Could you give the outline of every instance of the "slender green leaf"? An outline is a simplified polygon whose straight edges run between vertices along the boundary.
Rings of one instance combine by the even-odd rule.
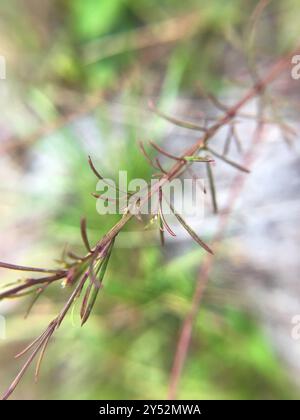
[[[89,300],[87,304],[85,303],[84,305],[85,307],[81,317],[82,320],[81,325],[83,326],[87,321],[90,315],[96,301],[100,289],[101,288],[92,284],[92,288],[91,293],[89,292],[89,296],[87,297]],[[99,280],[100,284],[101,285],[103,281],[111,254],[113,246],[114,240],[113,240],[110,245],[106,254],[101,261],[96,274]]]
[[[218,208],[217,203],[215,186],[213,174],[210,163],[207,163],[206,165],[208,177],[209,185],[210,190],[211,194],[213,209],[214,213],[216,213],[218,212]]]

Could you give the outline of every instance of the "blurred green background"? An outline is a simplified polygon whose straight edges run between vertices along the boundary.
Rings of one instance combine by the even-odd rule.
[[[299,34],[299,5],[297,0],[272,1],[257,24],[256,39],[250,40],[250,17],[258,1],[222,0],[165,0],[160,2],[148,0],[12,0],[0,4],[0,53],[7,58],[7,80],[1,84],[3,114],[0,120],[1,145],[13,145],[12,150],[1,155],[1,260],[34,265],[52,265],[67,242],[76,251],[81,251],[79,223],[82,214],[87,217],[91,242],[98,240],[117,220],[116,216],[99,217],[90,193],[95,190],[95,178],[88,168],[87,155],[91,154],[103,174],[114,178],[120,168],[128,171],[129,178],[150,177],[151,171],[136,145],[137,139],[160,138],[167,126],[149,114],[145,131],[135,112],[142,103],[146,111],[147,99],[156,98],[166,109],[178,97],[198,98],[200,86],[217,94],[222,92],[238,74],[246,70],[247,50],[255,42],[257,59],[266,59],[289,49]],[[116,399],[165,398],[176,344],[182,323],[189,309],[203,252],[192,244],[178,251],[171,245],[162,251],[154,239],[145,244],[138,222],[133,222],[137,233],[128,244],[116,248],[110,263],[103,292],[87,325],[80,329],[76,308],[55,336],[45,359],[40,381],[36,386],[29,372],[15,393],[14,398],[29,399]],[[179,398],[257,399],[296,398],[297,394],[257,319],[224,285],[222,271],[215,270],[196,323],[191,348],[180,386]],[[28,319],[22,320],[29,301],[5,303],[0,312],[7,316],[7,340],[0,342],[1,391],[9,384],[20,365],[12,357],[41,331],[58,311],[69,292],[53,285],[50,292],[39,301]],[[17,277],[1,270],[1,282]],[[118,103],[121,116],[113,114],[111,103]],[[131,107],[121,108],[125,102]]]

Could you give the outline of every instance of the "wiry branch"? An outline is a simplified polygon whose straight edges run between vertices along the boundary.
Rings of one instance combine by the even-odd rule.
[[[62,261],[63,269],[53,270],[37,269],[4,263],[0,263],[0,267],[10,269],[53,274],[39,279],[28,279],[1,293],[0,299],[18,297],[23,293],[39,292],[42,287],[63,280],[65,285],[73,288],[71,295],[59,314],[49,325],[42,335],[25,349],[19,356],[24,354],[33,349],[31,354],[14,381],[5,393],[2,399],[7,399],[13,392],[33,360],[39,355],[36,371],[36,377],[40,369],[41,362],[48,344],[56,329],[58,329],[76,299],[79,299],[85,288],[85,293],[80,311],[82,324],[86,322],[94,305],[104,277],[115,239],[119,233],[134,216],[128,209],[120,220],[98,242],[92,249],[87,237],[85,220],[81,221],[81,232],[83,241],[89,253],[81,258],[69,253],[69,257],[72,255],[72,261]],[[178,158],[169,171],[163,171],[161,178],[139,202],[140,207],[150,199],[153,194],[159,193],[159,227],[161,232],[167,230],[173,237],[174,233],[170,228],[164,218],[162,202],[162,188],[169,181],[188,169],[191,163],[186,157],[196,157],[199,152],[207,150],[209,142],[220,128],[231,123],[246,103],[262,93],[268,85],[272,82],[285,70],[289,67],[291,57],[300,51],[296,52],[278,61],[265,78],[258,82],[232,107],[224,109],[224,114],[213,124],[207,128],[170,117],[151,106],[153,111],[174,124],[203,132],[202,136]],[[207,269],[205,264],[195,294],[191,312],[186,320],[178,347],[173,370],[170,391],[170,397],[175,395],[181,372],[187,353],[190,341],[192,327],[207,278],[207,274],[209,270],[209,263],[207,263]],[[212,251],[175,211],[175,215],[180,223],[189,233],[208,253],[208,261],[212,261]],[[102,178],[89,158],[89,163],[98,180]],[[148,157],[151,164],[161,170],[161,165],[153,165],[152,159]],[[143,153],[148,156],[142,144]],[[215,156],[224,160],[223,156]],[[202,275],[206,279],[201,282]],[[211,163],[206,163],[209,168]],[[161,154],[161,149],[157,149]]]

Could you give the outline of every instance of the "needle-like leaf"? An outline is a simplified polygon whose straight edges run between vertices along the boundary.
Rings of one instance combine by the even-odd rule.
[[[54,331],[56,326],[55,321],[54,322],[52,321],[48,327],[42,335],[39,343],[35,349],[29,357],[16,377],[8,389],[4,394],[1,399],[3,400],[7,400],[9,396],[13,393],[15,389],[24,375],[28,368],[31,364],[39,352],[43,347],[44,343],[48,341],[48,337],[52,335]]]
[[[92,287],[92,282],[90,282],[87,287],[83,298],[81,307],[80,311],[80,315],[81,319],[83,318],[86,311],[87,306],[88,302]]]
[[[171,159],[178,161],[182,161],[183,159],[172,154],[164,150],[159,146],[154,143],[155,142],[149,141],[150,145],[156,150],[160,153]]]
[[[22,284],[18,284],[14,287],[4,291],[0,293],[0,300],[16,296],[16,297],[21,296],[18,294],[24,290],[26,290],[38,286],[42,284],[55,282],[55,281],[63,279],[67,274],[67,272],[62,272],[64,273],[59,273],[55,275],[51,276],[44,277],[36,279],[26,279]]]
[[[186,121],[175,118],[164,113],[160,111],[154,106],[153,102],[149,102],[149,107],[151,111],[152,111],[159,116],[171,123],[181,127],[198,131],[205,132],[207,131],[205,127]]]
[[[164,217],[162,201],[162,190],[163,189],[159,188],[159,216],[160,220],[163,225],[163,226],[166,230],[171,236],[176,237],[176,235],[172,230],[166,221],[165,217]]]
[[[207,163],[206,166],[209,184],[209,188],[210,188],[212,202],[214,214],[218,212],[218,208],[217,203],[215,186],[213,174],[210,163]]]
[[[87,321],[90,315],[96,301],[100,288],[95,286],[96,285],[92,284],[91,296],[89,291],[89,293],[88,300],[89,298],[89,300],[87,304],[85,302],[84,306],[84,310],[81,316],[82,321],[81,323],[82,327]],[[101,286],[102,283],[106,272],[106,271],[111,254],[113,248],[114,240],[112,240],[108,248],[107,249],[106,254],[100,264],[97,270],[97,276]]]
[[[213,252],[209,246],[200,238],[197,234],[184,220],[176,211],[170,202],[169,205],[173,213],[180,223],[184,228],[197,243],[208,252],[208,253],[213,254]]]
[[[160,169],[160,168],[156,166],[156,165],[146,151],[144,145],[140,140],[138,143],[138,144],[141,151],[144,156],[150,165],[155,169]]]
[[[35,381],[37,384],[38,380],[42,362],[47,348],[50,340],[52,336],[53,332],[46,337],[46,338],[42,346],[38,359],[35,371]]]
[[[109,186],[113,188],[117,191],[119,192],[123,192],[125,194],[130,196],[131,194],[131,193],[124,191],[120,190],[119,188],[112,184],[107,181],[98,171],[92,161],[91,157],[89,155],[88,160],[89,164],[91,169],[98,179],[102,181],[108,185]],[[98,198],[100,198],[99,197],[95,197]],[[93,193],[91,194],[94,195]],[[96,196],[96,193],[95,195]]]
[[[162,174],[167,175],[167,171],[164,170],[158,158],[155,158],[155,161]]]
[[[207,146],[207,150],[217,158],[232,166],[241,171],[246,173],[250,173],[250,170],[235,162],[222,155],[221,155],[212,149],[208,147]]]
[[[50,273],[56,273],[61,272],[64,270],[52,269],[48,269],[32,267],[21,266],[19,265],[11,264],[3,262],[0,262],[0,268],[10,269],[12,270],[28,272]]]
[[[164,228],[162,220],[159,214],[158,218],[159,222],[159,227],[160,239],[162,247],[164,247],[165,243],[164,232]]]
[[[103,180],[104,179],[100,173],[98,171],[93,163],[93,162],[90,156],[88,156],[88,162],[91,169],[96,176],[99,180]]]
[[[28,307],[26,312],[24,316],[24,319],[27,319],[31,312],[35,304],[46,289],[50,283],[49,283],[44,286],[38,289],[37,288],[36,294],[32,300],[29,306]]]
[[[90,254],[92,251],[91,246],[90,246],[87,234],[86,225],[86,220],[87,219],[83,218],[81,220],[81,233],[82,239],[87,250]]]

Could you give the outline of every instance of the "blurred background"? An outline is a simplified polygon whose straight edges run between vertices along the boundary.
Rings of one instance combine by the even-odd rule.
[[[172,125],[153,114],[146,104],[153,99],[166,113],[201,124],[206,115],[213,119],[220,113],[202,92],[211,92],[227,104],[233,104],[253,83],[248,71],[257,63],[262,74],[277,57],[293,49],[299,39],[300,8],[297,0],[278,1],[202,0],[171,1],[131,0],[13,0],[0,4],[0,54],[6,59],[6,80],[0,80],[0,226],[1,230],[0,261],[35,266],[53,266],[67,243],[73,251],[82,252],[79,224],[82,214],[87,218],[91,242],[95,243],[118,220],[118,216],[99,216],[91,192],[95,192],[96,180],[88,167],[87,156],[91,155],[100,172],[108,178],[117,178],[119,169],[128,171],[128,177],[150,179],[153,171],[137,147],[137,140],[155,140],[173,153],[179,153],[199,137],[199,133]],[[291,145],[277,125],[269,124],[259,145],[254,152],[254,164],[232,214],[217,255],[196,323],[187,361],[181,380],[178,397],[184,399],[299,399],[300,342],[291,337],[293,316],[300,314],[299,211],[299,149],[296,136]],[[31,369],[12,397],[22,399],[153,399],[166,397],[172,364],[181,326],[189,311],[199,269],[206,255],[176,226],[177,239],[168,239],[164,249],[160,248],[156,230],[145,231],[138,221],[133,221],[118,241],[112,256],[102,292],[88,324],[81,329],[76,306],[56,335],[46,355],[39,383],[35,385]],[[6,340],[0,339],[0,392],[8,386],[20,367],[14,356],[39,334],[59,311],[69,292],[54,284],[37,303],[28,319],[23,319],[31,299],[0,302],[0,314],[6,318]],[[287,73],[275,85],[276,109],[288,124],[298,129],[300,84]],[[220,209],[226,209],[236,171],[220,162],[215,167],[216,186]],[[240,161],[251,145],[254,122],[250,118],[241,121],[237,128],[242,147],[231,146],[231,156]],[[209,244],[218,222],[208,198],[203,222],[190,221]],[[0,269],[0,281],[4,284],[19,278],[17,274]],[[218,133],[213,143],[222,150],[227,135],[225,129]],[[253,100],[245,110],[255,116],[256,104]]]

